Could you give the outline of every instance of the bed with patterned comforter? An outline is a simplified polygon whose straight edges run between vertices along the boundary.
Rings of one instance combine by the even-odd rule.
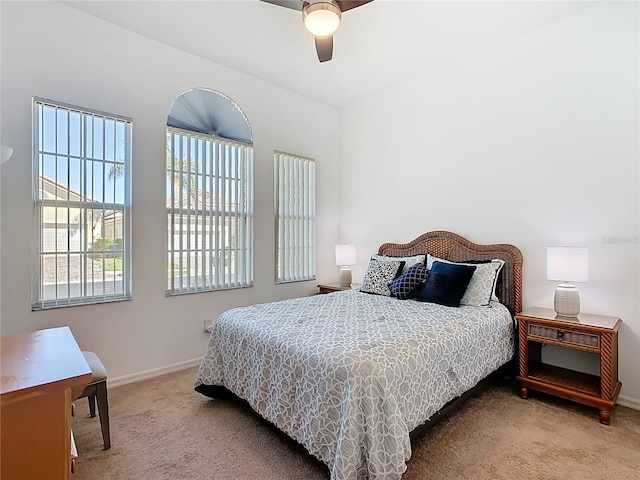
[[[262,304],[230,310],[221,315],[214,326],[206,351],[196,376],[196,390],[206,394],[207,386],[222,386],[248,402],[253,409],[301,444],[312,454],[327,464],[334,480],[368,478],[372,480],[401,478],[411,454],[409,432],[425,422],[448,402],[465,392],[512,358],[514,351],[513,321],[509,310],[498,301],[482,307],[464,306],[457,308],[348,290],[335,293]]]

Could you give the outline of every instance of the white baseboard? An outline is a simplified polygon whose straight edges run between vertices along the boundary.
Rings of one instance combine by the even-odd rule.
[[[113,378],[109,378],[107,383],[109,387],[115,387],[139,381],[148,379],[197,366],[201,363],[202,357],[197,358],[166,366],[140,372]]]
[[[630,397],[620,395],[617,402],[620,405],[634,409],[639,410],[640,410],[640,400]]]

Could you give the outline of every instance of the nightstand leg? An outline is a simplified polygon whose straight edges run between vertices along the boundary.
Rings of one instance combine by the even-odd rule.
[[[599,413],[600,423],[604,424],[605,425],[609,425],[610,423],[610,410],[600,410]]]
[[[520,397],[524,399],[527,399],[528,397],[528,388],[523,386],[520,390]]]

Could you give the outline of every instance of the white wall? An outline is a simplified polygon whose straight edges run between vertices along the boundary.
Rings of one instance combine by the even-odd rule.
[[[592,7],[469,58],[460,59],[445,67],[380,92],[343,111],[343,151],[340,230],[341,239],[357,244],[359,263],[354,269],[354,282],[363,277],[368,257],[383,241],[405,242],[428,230],[451,230],[479,243],[513,243],[524,253],[524,306],[552,307],[555,283],[546,280],[546,246],[583,245],[590,248],[590,282],[579,285],[583,311],[621,317],[624,323],[620,332],[620,377],[623,384],[621,402],[640,408],[639,158],[639,22],[637,2],[601,2]],[[593,358],[577,360],[564,349],[558,354],[545,353],[553,361],[593,369]]]
[[[12,159],[1,167],[1,335],[6,335],[69,324],[82,348],[95,351],[102,359],[112,379],[186,362],[203,355],[207,337],[202,331],[204,319],[215,319],[225,309],[243,305],[315,293],[316,281],[274,286],[273,171],[273,149],[279,149],[317,159],[317,241],[320,257],[332,258],[337,235],[337,186],[332,174],[338,146],[325,139],[337,137],[338,112],[260,81],[133,34],[55,2],[1,2],[1,128],[2,143],[15,147]],[[31,96],[38,96],[133,118],[133,301],[30,312],[30,279],[32,222],[31,181]],[[238,103],[249,119],[254,133],[255,161],[255,277],[254,288],[166,298],[166,220],[164,207],[165,123],[170,104],[177,95],[191,87],[207,87],[221,91]],[[318,277],[335,277],[335,265],[319,262]]]

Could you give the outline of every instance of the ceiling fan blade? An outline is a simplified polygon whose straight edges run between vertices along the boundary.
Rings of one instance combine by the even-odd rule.
[[[304,4],[302,0],[261,0],[261,1],[283,7],[299,11],[303,11],[303,6]]]
[[[344,12],[360,6],[369,3],[374,0],[336,0],[339,5],[342,12]]]
[[[328,61],[332,59],[333,45],[333,39],[332,35],[327,37],[315,37],[315,42],[318,58],[320,62],[324,62]]]

